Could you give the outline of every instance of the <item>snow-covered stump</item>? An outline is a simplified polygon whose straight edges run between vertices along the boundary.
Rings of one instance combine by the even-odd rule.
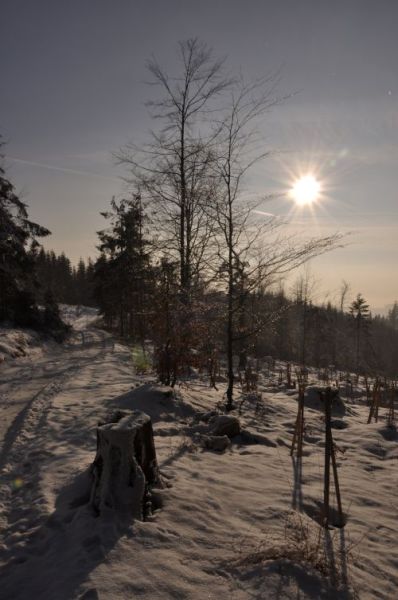
[[[114,511],[121,515],[143,520],[147,514],[151,512],[150,499],[150,486],[159,483],[159,473],[156,456],[151,419],[145,413],[138,411],[118,411],[109,418],[109,422],[99,424],[97,430],[97,453],[92,467],[93,481],[91,493],[91,504],[97,514]]]

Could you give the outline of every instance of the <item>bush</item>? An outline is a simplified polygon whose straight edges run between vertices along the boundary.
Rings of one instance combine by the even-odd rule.
[[[141,347],[134,347],[132,351],[132,358],[135,369],[137,374],[143,374],[147,373],[152,370],[152,364],[150,359]]]

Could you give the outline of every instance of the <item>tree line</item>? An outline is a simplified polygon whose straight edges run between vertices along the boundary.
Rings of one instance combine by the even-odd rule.
[[[111,225],[99,233],[100,255],[94,266],[94,292],[96,301],[106,325],[122,336],[138,342],[145,348],[146,342],[154,346],[159,375],[169,384],[194,365],[209,372],[221,362],[226,365],[226,331],[228,324],[228,288],[219,286],[219,278],[214,285],[198,281],[195,286],[195,293],[188,308],[181,300],[179,263],[158,256],[158,247],[153,241],[154,232],[149,217],[144,210],[141,197],[136,195],[132,200],[112,201],[110,211],[103,214]],[[350,300],[345,281],[340,301],[319,303],[313,302],[305,276],[300,276],[292,290],[286,291],[282,285],[251,287],[242,274],[234,291],[234,312],[233,371],[246,369],[248,357],[261,360],[267,355],[305,366],[324,368],[333,367],[342,371],[384,375],[395,378],[398,373],[398,302],[394,303],[387,316],[372,316],[368,304],[360,293]]]
[[[37,295],[37,300],[42,303],[46,292],[50,291],[55,298],[57,302],[69,304],[91,306],[95,306],[94,291],[94,264],[90,257],[86,263],[81,257],[76,267],[63,252],[58,255],[52,250],[46,252],[42,246],[39,250],[31,250],[37,280],[39,284]]]

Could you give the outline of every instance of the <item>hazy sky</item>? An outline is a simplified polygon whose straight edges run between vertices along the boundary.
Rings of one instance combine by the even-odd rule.
[[[148,0],[3,0],[1,4],[0,59],[1,72],[0,111],[0,131],[7,141],[7,172],[29,205],[31,218],[50,228],[53,233],[45,245],[64,252],[73,259],[95,255],[96,231],[104,225],[98,211],[106,209],[111,197],[122,193],[121,171],[114,166],[111,153],[130,140],[143,141],[151,124],[144,103],[152,93],[146,84],[145,60],[153,53],[171,73],[176,62],[176,41],[197,36],[214,48],[215,55],[227,56],[227,64],[250,79],[280,67],[282,75],[281,92],[298,92],[263,120],[269,149],[280,151],[252,175],[247,185],[248,192],[286,192],[294,174],[315,169],[325,192],[324,202],[312,215],[308,209],[294,213],[293,226],[307,236],[338,230],[352,232],[350,245],[312,263],[311,270],[320,281],[320,288],[335,294],[344,278],[352,284],[352,295],[362,292],[376,310],[398,299],[396,265],[398,258],[398,0]],[[284,199],[267,204],[267,210],[275,214],[289,213],[291,201]]]

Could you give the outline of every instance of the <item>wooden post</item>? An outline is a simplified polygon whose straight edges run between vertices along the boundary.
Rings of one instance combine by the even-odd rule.
[[[372,422],[372,418],[375,418],[375,421],[378,422],[378,414],[380,398],[380,381],[377,377],[373,386],[372,397],[367,424],[369,424]]]
[[[290,390],[292,386],[291,377],[291,365],[289,362],[286,367],[287,382],[287,386]]]
[[[301,384],[299,386],[298,409],[296,420],[295,427],[292,444],[290,452],[290,455],[293,456],[296,444],[297,444],[297,458],[302,456],[303,441],[304,433],[304,401],[305,385]]]
[[[324,495],[323,518],[323,526],[328,529],[329,522],[330,478],[330,463],[332,448],[331,421],[331,399],[330,388],[327,388],[325,394],[323,394],[325,413],[325,450],[324,473]]]
[[[331,420],[332,390],[328,387],[323,395],[325,411],[325,455],[324,478],[324,499],[322,524],[325,528],[329,528],[330,508],[330,463],[332,462],[333,477],[337,503],[339,518],[339,522],[338,526],[343,527],[344,525],[344,518],[342,508],[341,496],[338,478],[337,464],[335,454],[335,450],[332,433]]]
[[[367,405],[370,401],[370,386],[369,382],[368,377],[369,376],[365,375],[364,379],[366,390]]]
[[[342,527],[344,524],[344,517],[343,515],[341,498],[338,476],[337,465],[335,453],[335,447],[332,439],[331,451],[332,463],[334,479],[335,489],[338,509],[339,519],[339,525]]]
[[[389,398],[389,406],[387,418],[388,425],[391,426],[394,424],[395,418],[395,389],[396,391],[395,382],[391,380],[391,384],[389,388],[389,393],[390,391]]]

